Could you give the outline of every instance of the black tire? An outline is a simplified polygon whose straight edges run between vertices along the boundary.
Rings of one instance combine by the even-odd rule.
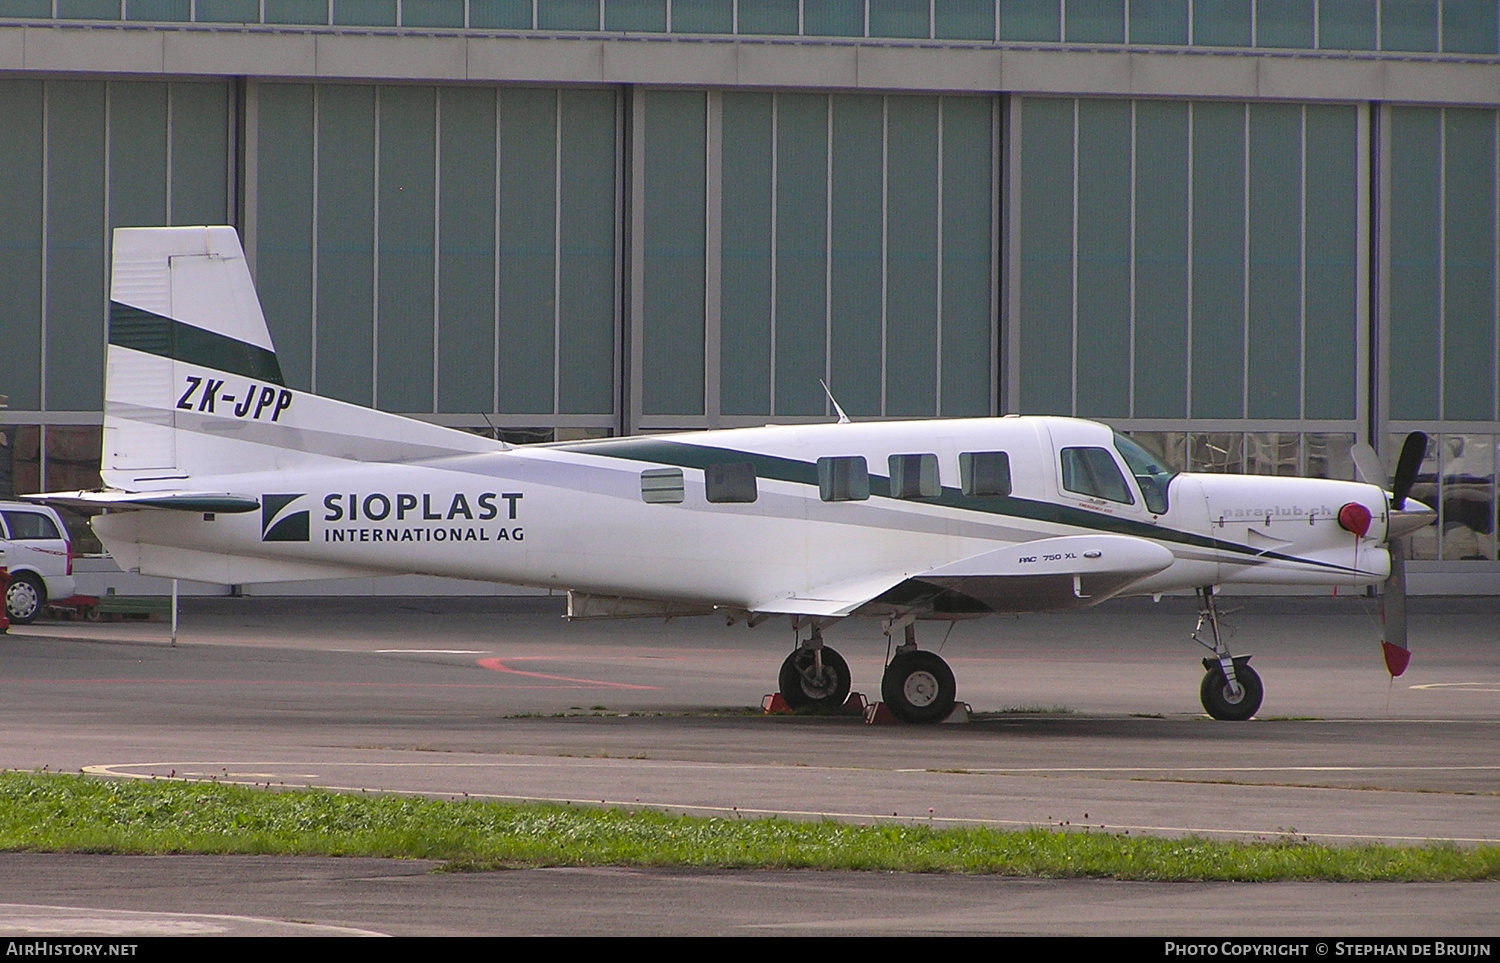
[[[45,606],[47,598],[44,582],[30,571],[12,575],[5,599],[7,616],[10,622],[21,625],[30,624],[40,615]]]
[[[1231,692],[1222,667],[1215,664],[1206,674],[1200,688],[1200,699],[1207,713],[1214,719],[1224,721],[1244,721],[1250,719],[1260,708],[1263,698],[1263,685],[1256,671],[1237,659],[1235,663],[1235,676],[1242,690],[1237,699]]]
[[[851,676],[846,662],[836,650],[824,645],[821,650],[822,676],[817,675],[814,649],[799,646],[782,664],[778,678],[780,691],[792,710],[838,710],[845,704],[851,688]]]
[[[920,650],[896,656],[886,668],[882,681],[882,697],[887,707],[898,720],[913,724],[927,724],[941,722],[951,714],[956,699],[956,682],[950,667],[935,653]]]

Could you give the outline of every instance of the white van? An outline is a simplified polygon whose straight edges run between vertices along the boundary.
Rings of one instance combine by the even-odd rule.
[[[29,624],[40,614],[49,599],[68,598],[76,593],[71,542],[65,526],[55,510],[44,506],[12,502],[0,502],[0,549],[4,550],[11,581],[5,599],[7,616],[12,623]]]

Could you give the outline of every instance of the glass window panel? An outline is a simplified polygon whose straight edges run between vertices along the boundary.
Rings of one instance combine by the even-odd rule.
[[[808,36],[843,36],[858,37],[864,35],[864,0],[803,0],[803,33]]]
[[[15,495],[43,492],[40,474],[41,430],[39,426],[27,425],[5,425],[4,432],[8,437],[11,458],[12,488]]]
[[[1252,0],[1195,0],[1193,8],[1193,45],[1248,47],[1252,44]]]
[[[1355,480],[1355,470],[1351,452],[1356,437],[1351,433],[1306,433],[1303,437],[1305,456],[1305,466],[1303,473],[1306,477]]]
[[[1258,104],[1250,106],[1249,259],[1248,375],[1250,387],[1247,416],[1254,418],[1295,418],[1301,415],[1301,209],[1301,108],[1293,105]]]
[[[929,36],[929,0],[880,0],[869,5],[869,35],[873,37],[891,37],[924,38]]]
[[[750,503],[757,500],[757,480],[754,464],[747,462],[711,464],[705,470],[705,492],[707,501],[713,503]]]
[[[1444,419],[1489,421],[1495,417],[1495,377],[1494,370],[1496,315],[1495,292],[1496,116],[1495,110],[1449,109],[1445,112],[1444,297],[1443,347],[1444,357]]]
[[[40,410],[42,285],[43,81],[0,79],[0,130],[7,132],[0,140],[0,170],[4,170],[8,188],[0,191],[0,277],[5,278],[5,296],[0,298],[0,344],[4,345],[5,362],[0,365],[0,394],[7,395],[12,410]],[[0,451],[0,465],[15,450]],[[7,425],[0,430],[13,433],[14,429]]]
[[[327,24],[329,11],[326,0],[263,0],[264,8],[264,23],[298,24]]]
[[[378,395],[380,407],[390,411],[433,412],[435,139],[435,89],[415,86],[380,88],[379,281],[379,352]]]
[[[829,97],[810,94],[778,94],[777,99],[776,332],[775,414],[823,415],[827,401],[818,382],[826,376],[827,182]]]
[[[1143,447],[1151,454],[1160,457],[1162,466],[1174,473],[1188,470],[1187,445],[1187,435],[1183,432],[1130,431],[1125,433],[1134,441]]]
[[[1020,291],[1020,407],[1021,412],[1072,415],[1072,233],[1073,101],[1065,99],[1024,99],[1021,112],[1020,257],[1021,264]]]
[[[501,93],[500,290],[499,354],[497,369],[501,413],[544,413],[553,411],[553,350],[556,325],[555,268],[557,93],[551,90],[517,89]]]
[[[229,223],[227,178],[225,172],[230,169],[228,137],[228,85],[220,83],[173,83],[171,87],[171,223],[187,225]]]
[[[492,29],[530,29],[533,24],[533,7],[532,0],[469,0],[469,24],[471,28]]]
[[[1136,417],[1185,417],[1187,400],[1188,288],[1188,105],[1163,101],[1141,101],[1136,104],[1137,133],[1135,246],[1135,386],[1134,413]]]
[[[438,340],[438,411],[461,413],[488,412],[494,408],[495,324],[495,235],[496,91],[484,89],[445,88],[440,91],[441,133]]]
[[[929,417],[936,414],[937,342],[935,321],[938,310],[938,100],[934,97],[892,97],[888,101],[888,139],[889,197],[887,202],[886,415],[906,417]]]
[[[1077,414],[1086,417],[1123,417],[1129,415],[1130,373],[1130,240],[1131,104],[1122,100],[1080,100],[1078,109],[1077,288]]]
[[[1435,51],[1437,47],[1437,0],[1384,0],[1380,6],[1380,32],[1382,49],[1390,51]]]
[[[561,94],[562,119],[560,221],[561,278],[559,332],[559,409],[560,413],[609,414],[615,410],[615,130],[616,96],[613,90],[564,90]]]
[[[1410,497],[1439,512],[1439,522],[1416,531],[1404,539],[1409,551],[1408,558],[1419,560],[1432,560],[1439,557],[1439,536],[1442,528],[1441,505],[1438,488],[1442,436],[1430,435],[1426,451],[1410,493]],[[1388,474],[1393,474],[1396,462],[1405,440],[1405,435],[1391,435],[1385,452]]]
[[[1306,316],[1304,418],[1353,418],[1356,414],[1356,381],[1358,309],[1358,201],[1359,197],[1357,107],[1310,105],[1306,106],[1306,207],[1304,223],[1306,234],[1306,285],[1304,291]]]
[[[1376,0],[1319,0],[1318,12],[1319,20],[1318,44],[1321,49],[1347,50],[1375,50],[1376,32]]]
[[[684,477],[681,468],[647,469],[641,473],[641,493],[643,502],[650,504],[665,504],[682,503],[684,499]]]
[[[406,26],[460,28],[464,26],[464,0],[401,0],[401,23]]]
[[[167,225],[167,84],[115,82],[109,88],[110,120],[110,194],[109,203],[110,227]]]
[[[118,0],[56,0],[56,16],[61,19],[116,20],[120,19],[120,5]]]
[[[976,97],[948,97],[943,99],[943,175],[942,352],[942,415],[957,417],[989,415],[991,408],[991,363],[995,356],[992,296],[992,228],[993,192],[992,99]]]
[[[1300,475],[1300,437],[1297,433],[1255,432],[1245,434],[1245,449],[1246,473],[1256,475],[1295,476]]]
[[[704,322],[706,101],[703,92],[651,92],[645,98],[644,306],[643,411],[648,414],[702,414],[704,402]]]
[[[1062,485],[1064,490],[1087,496],[1125,504],[1134,504],[1134,498],[1118,465],[1108,450],[1094,447],[1073,447],[1061,449]]]
[[[728,34],[733,32],[734,25],[733,12],[733,0],[671,0],[671,27],[673,32],[715,34]]]
[[[771,378],[771,166],[773,102],[772,94],[727,92],[723,96],[723,171],[720,358],[721,410],[727,414],[770,414]]]
[[[46,287],[47,340],[45,405],[46,409],[98,411],[102,405],[103,347],[105,336],[107,260],[105,246],[105,84],[98,81],[48,81],[47,86],[47,268]]]
[[[1123,43],[1125,27],[1125,0],[1069,0],[1066,6],[1066,25],[1065,38],[1068,42],[1101,43]]]
[[[941,493],[937,455],[929,454],[893,454],[888,457],[889,489],[891,497],[905,499],[938,497]]]
[[[47,458],[45,483],[50,491],[96,490],[103,487],[100,472],[100,453],[102,446],[102,426],[48,426],[45,434]]]
[[[1189,433],[1188,438],[1190,461],[1188,470],[1194,472],[1239,473],[1243,472],[1243,434],[1236,432],[1212,432],[1208,433]]]
[[[395,26],[397,21],[396,0],[333,0],[333,23],[343,25],[362,25]]]
[[[881,414],[882,334],[882,204],[881,200],[883,113],[880,95],[835,95],[832,99],[833,123],[831,277],[830,386],[844,409],[856,417]]]
[[[1390,381],[1391,416],[1398,419],[1438,419],[1439,380],[1440,278],[1438,253],[1440,249],[1440,217],[1441,111],[1436,109],[1395,107],[1390,110],[1390,230],[1388,244],[1390,263],[1389,313],[1391,358],[1401,358],[1402,377]]]
[[[794,35],[798,33],[798,0],[757,0],[753,3],[740,3],[738,13],[738,32],[742,34],[773,34]]]
[[[1244,310],[1244,108],[1237,104],[1201,103],[1191,106],[1193,122],[1193,160],[1192,401],[1191,414],[1195,417],[1243,418]]]
[[[362,86],[328,85],[318,88],[318,177],[316,390],[321,394],[362,405],[371,405],[373,384],[374,158],[374,88]]]
[[[1188,41],[1188,0],[1131,0],[1129,7],[1129,42],[1133,44],[1158,44],[1185,45]]]
[[[610,31],[655,32],[665,32],[667,28],[667,0],[606,0],[604,11],[604,29]]]
[[[52,14],[52,0],[0,0],[0,18],[12,18],[43,19],[50,18]]]
[[[823,501],[867,500],[870,496],[870,487],[866,459],[862,456],[819,457],[817,463],[820,497]]]
[[[1061,7],[1058,0],[1000,0],[999,36],[1001,40],[1036,41],[1060,41],[1061,21]]]
[[[252,23],[259,22],[260,14],[259,0],[196,0],[194,11],[194,19],[199,22],[215,22]]]
[[[62,535],[49,517],[39,512],[15,510],[8,510],[0,514],[4,520],[9,539],[19,541],[47,539],[56,540],[62,539]],[[59,427],[54,427],[52,431],[59,431]]]
[[[191,0],[128,0],[126,7],[126,19],[133,20],[174,22],[189,21],[191,12]]]
[[[994,41],[996,24],[995,0],[933,0],[934,37],[944,39],[971,39]]]
[[[1256,45],[1262,47],[1297,48],[1312,48],[1314,44],[1314,0],[1256,0]]]
[[[257,86],[258,110],[258,200],[256,250],[256,285],[285,380],[292,387],[311,391],[313,223],[313,87],[305,85],[263,84]]]
[[[542,0],[537,3],[536,13],[537,27],[541,29],[594,31],[600,28],[598,0]]]
[[[1443,558],[1459,560],[1490,560],[1495,558],[1495,439],[1493,435],[1444,433],[1440,440],[1442,470],[1441,493],[1441,541]]]
[[[964,495],[973,497],[994,496],[1009,496],[1013,490],[1008,452],[1000,451],[964,452],[959,455],[961,490]]]
[[[1126,435],[1115,432],[1115,449],[1123,459],[1135,480],[1149,511],[1155,514],[1165,514],[1169,509],[1169,494],[1170,484],[1175,472],[1166,467],[1163,458],[1145,449],[1142,445]]]
[[[1443,26],[1443,49],[1447,52],[1459,52],[1493,54],[1497,52],[1497,41],[1500,28],[1496,21],[1500,18],[1500,7],[1492,0],[1443,0],[1442,6]]]

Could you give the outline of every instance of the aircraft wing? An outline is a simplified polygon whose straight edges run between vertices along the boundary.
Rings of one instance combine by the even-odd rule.
[[[1042,539],[1013,544],[912,575],[890,573],[834,584],[755,605],[754,611],[828,616],[869,615],[918,611],[957,615],[1053,611],[1088,607],[1112,597],[1170,566],[1175,558],[1167,548],[1146,539],[1122,535],[1092,534]]]
[[[196,513],[217,513],[232,514],[256,511],[261,507],[259,499],[239,494],[205,491],[165,491],[143,492],[105,491],[79,491],[62,493],[50,493],[20,496],[26,500],[85,511],[144,509],[163,509]]]

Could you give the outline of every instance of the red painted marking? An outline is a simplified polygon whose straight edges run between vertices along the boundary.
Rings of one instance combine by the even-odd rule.
[[[519,670],[506,666],[500,657],[476,660],[479,666],[489,670],[542,679],[608,688],[649,691],[660,691],[660,687],[567,677]]]

